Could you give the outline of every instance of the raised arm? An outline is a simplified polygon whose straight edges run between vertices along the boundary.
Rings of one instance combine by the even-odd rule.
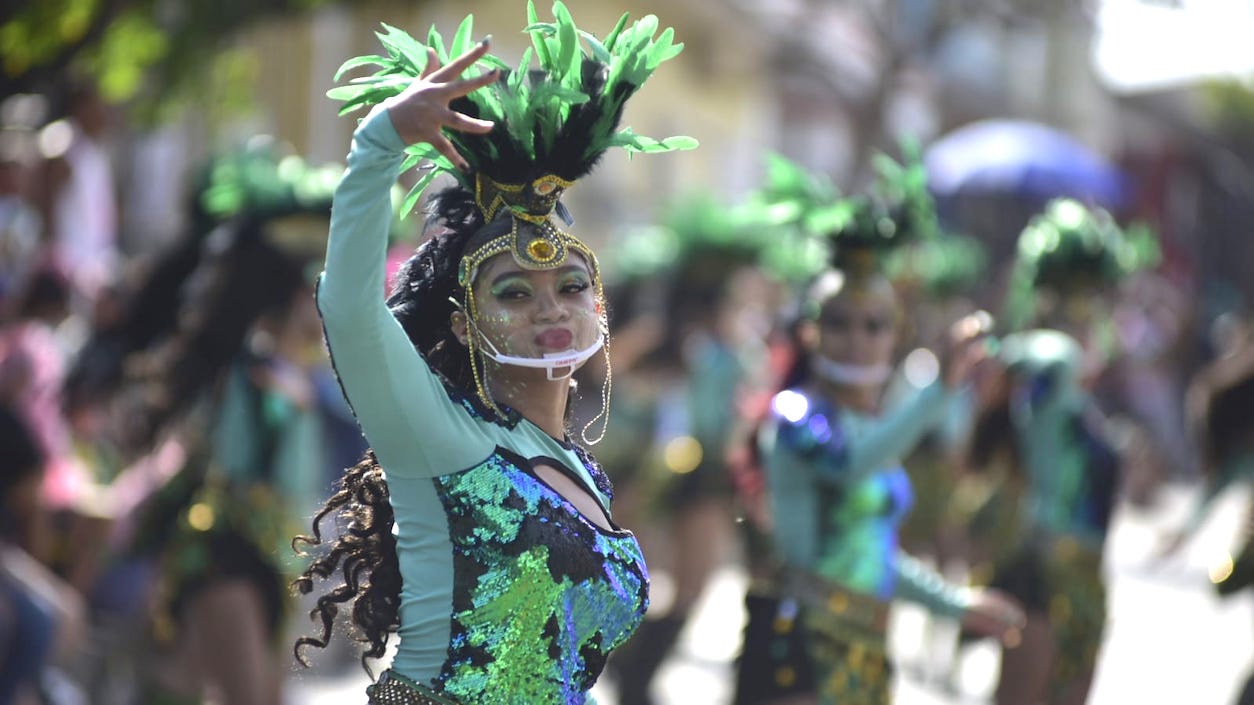
[[[387,232],[392,218],[390,190],[398,175],[407,142],[426,141],[457,156],[454,163],[465,164],[440,132],[441,127],[484,130],[492,126],[449,111],[448,101],[489,81],[491,73],[475,79],[453,80],[487,50],[483,44],[450,64],[415,81],[404,93],[374,109],[355,131],[346,172],[334,196],[327,257],[317,296],[332,360],[346,396],[367,439],[389,472],[414,475],[463,467],[481,459],[490,449],[486,443],[472,443],[470,418],[450,404],[443,387],[384,303]]]
[[[927,431],[941,420],[949,396],[943,384],[936,383],[920,391],[910,400],[886,415],[874,418],[856,416],[842,412],[826,413],[813,407],[811,399],[795,391],[781,392],[773,401],[773,414],[776,420],[774,439],[768,437],[768,452],[785,452],[797,455],[808,461],[820,479],[838,484],[855,483],[908,453]]]

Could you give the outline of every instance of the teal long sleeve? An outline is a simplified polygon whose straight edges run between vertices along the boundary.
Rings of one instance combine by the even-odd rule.
[[[966,589],[948,583],[941,575],[910,555],[899,551],[894,566],[896,574],[895,597],[920,604],[931,613],[960,620],[971,603]]]
[[[377,110],[364,119],[355,134],[346,172],[335,194],[327,256],[318,291],[318,305],[323,318],[327,341],[341,385],[362,429],[389,475],[426,478],[473,465],[490,454],[495,444],[469,416],[451,402],[438,377],[430,369],[384,301],[387,234],[392,217],[390,190],[399,173],[404,146],[384,110]]]
[[[781,392],[773,402],[773,410],[778,423],[767,425],[763,439],[764,452],[772,453],[777,446],[793,454],[804,456],[814,469],[817,479],[838,484],[854,484],[883,468],[896,462],[919,442],[921,438],[939,422],[949,405],[951,396],[942,384],[936,383],[921,390],[902,405],[882,416],[867,416],[846,411],[841,412],[834,428],[816,427],[811,420],[806,396],[794,391]]]

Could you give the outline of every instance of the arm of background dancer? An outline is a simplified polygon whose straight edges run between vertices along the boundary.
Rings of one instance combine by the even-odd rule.
[[[833,418],[824,418],[810,411],[807,398],[796,392],[788,391],[778,394],[773,404],[773,412],[779,423],[775,442],[795,453],[812,460],[821,479],[840,484],[856,482],[905,455],[942,418],[949,396],[942,384],[937,383],[920,390],[914,398],[882,417],[871,419],[859,419],[847,414],[835,413]]]
[[[948,582],[937,572],[908,554],[899,551],[894,564],[896,579],[895,597],[922,605],[931,613],[960,620],[972,603],[972,592],[967,588],[956,586]]]
[[[933,429],[942,419],[945,411],[950,407],[950,394],[943,384],[936,383],[923,389],[909,402],[882,417],[872,420],[849,439],[847,455],[847,474],[859,479],[898,460],[912,450],[929,430]]]
[[[492,443],[474,429],[471,418],[458,406],[452,405],[441,383],[387,307],[384,299],[387,234],[392,216],[390,190],[397,177],[405,148],[385,110],[377,109],[364,120],[355,133],[347,170],[334,198],[326,264],[319,283],[317,298],[332,359],[345,396],[382,465],[392,473],[426,476],[471,465],[489,454]]]

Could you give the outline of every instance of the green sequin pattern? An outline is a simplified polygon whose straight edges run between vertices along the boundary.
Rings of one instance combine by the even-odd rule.
[[[500,449],[485,462],[464,472],[433,479],[448,516],[454,553],[453,613],[448,657],[435,684],[436,691],[466,702],[478,702],[489,692],[493,702],[527,704],[591,702],[587,693],[599,675],[609,652],[626,641],[639,625],[648,603],[648,579],[639,545],[630,532],[603,530],[580,515],[574,506],[531,473],[531,462]],[[596,478],[601,470],[585,458],[590,473]]]

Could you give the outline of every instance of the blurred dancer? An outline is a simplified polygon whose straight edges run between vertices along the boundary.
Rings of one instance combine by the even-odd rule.
[[[1101,559],[1118,489],[1119,459],[1110,442],[1105,420],[1085,389],[1110,351],[1089,351],[1074,336],[1060,330],[1036,329],[1008,335],[1002,342],[996,370],[981,382],[978,418],[971,442],[970,465],[998,484],[986,508],[984,525],[974,531],[993,563],[991,583],[1021,600],[1029,616],[1018,648],[1004,649],[996,701],[1001,705],[1037,704],[1077,705],[1086,701],[1105,623],[1106,595]],[[1124,274],[1144,263],[1109,215],[1066,199],[1054,201],[1026,227],[1019,240],[1011,303],[1024,322],[1052,320],[1078,333],[1101,329],[1102,297]]]
[[[321,358],[320,331],[305,270],[325,245],[331,191],[338,179],[338,169],[314,170],[270,144],[216,159],[194,195],[192,225],[184,241],[153,262],[130,304],[111,325],[102,327],[77,360],[69,388],[77,408],[110,411],[106,432],[113,433],[124,460],[161,455],[170,442],[178,444],[184,464],[173,479],[155,472],[131,539],[125,558],[155,556],[159,575],[156,586],[126,583],[153,596],[150,650],[142,664],[140,697],[146,702],[197,703],[212,693],[233,704],[273,705],[279,701],[285,661],[278,638],[288,599],[282,550],[296,525],[289,507],[313,502],[322,495],[319,444],[309,361]]]
[[[806,702],[815,697],[820,704],[891,702],[891,663],[887,650],[887,615],[892,599],[910,599],[989,635],[1006,636],[1016,627],[1022,615],[1013,603],[994,593],[958,589],[899,549],[898,529],[912,502],[910,483],[899,461],[942,418],[954,391],[965,382],[982,356],[982,327],[974,318],[963,322],[942,351],[939,377],[894,410],[884,409],[882,395],[891,373],[901,311],[896,293],[879,269],[877,249],[895,239],[918,235],[920,226],[904,202],[895,213],[871,199],[849,198],[828,206],[841,215],[823,229],[833,248],[832,268],[821,273],[803,296],[797,338],[803,348],[801,380],[775,396],[761,434],[760,451],[770,497],[774,551],[783,564],[777,584],[778,606],[767,626],[751,611],[740,668],[738,702]],[[800,668],[809,669],[813,683],[799,682]]]

